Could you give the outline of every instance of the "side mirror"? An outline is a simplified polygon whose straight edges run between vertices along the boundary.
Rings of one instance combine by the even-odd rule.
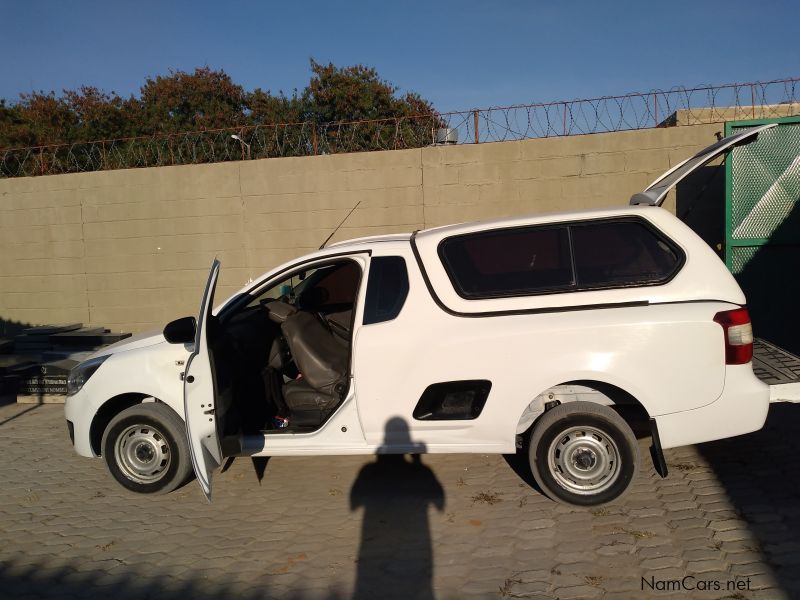
[[[163,330],[163,334],[167,341],[172,344],[181,344],[190,343],[194,341],[196,330],[196,318],[192,316],[188,316],[173,321],[167,324]]]

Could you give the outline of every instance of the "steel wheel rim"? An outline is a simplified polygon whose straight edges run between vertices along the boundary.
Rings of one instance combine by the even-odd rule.
[[[568,491],[581,495],[597,494],[610,488],[619,478],[621,470],[619,449],[611,436],[599,428],[584,426],[575,426],[562,431],[551,443],[548,450],[548,464],[550,472],[558,484]]]
[[[115,445],[115,459],[124,475],[133,481],[139,483],[152,483],[161,479],[166,473],[171,462],[171,454],[168,442],[163,434],[155,426],[144,424],[138,424],[127,427],[117,438]]]

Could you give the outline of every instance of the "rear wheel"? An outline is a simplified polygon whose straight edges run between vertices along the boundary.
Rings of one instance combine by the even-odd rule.
[[[184,483],[190,476],[192,469],[185,426],[180,417],[164,404],[149,402],[136,405],[121,412],[108,424],[102,439],[102,454],[110,474],[124,487],[134,492],[146,494],[168,493]]]
[[[537,421],[532,430],[528,453],[532,472],[537,483],[550,498],[569,505],[591,506],[610,502],[622,496],[632,481],[638,469],[639,453],[637,440],[629,425],[614,411],[607,407],[589,402],[578,401],[560,405],[548,411]]]

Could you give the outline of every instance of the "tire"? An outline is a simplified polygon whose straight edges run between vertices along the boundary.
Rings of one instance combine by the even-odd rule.
[[[574,506],[594,506],[604,504],[620,498],[628,489],[637,472],[640,458],[637,440],[629,424],[611,408],[589,402],[577,401],[560,405],[544,413],[532,428],[528,453],[531,470],[535,480],[545,494],[555,501]]]
[[[103,435],[101,445],[102,455],[109,471],[116,481],[130,491],[142,494],[164,494],[172,491],[187,481],[192,472],[191,460],[184,422],[171,408],[158,402],[149,402],[135,405],[123,411],[111,420]]]

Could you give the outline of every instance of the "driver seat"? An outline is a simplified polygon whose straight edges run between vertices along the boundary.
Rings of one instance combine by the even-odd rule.
[[[349,358],[349,351],[312,313],[301,311],[288,317],[281,325],[282,332],[302,378],[291,381],[283,385],[283,395],[284,401],[289,410],[292,423],[301,426],[319,426],[339,404],[345,391]]]

